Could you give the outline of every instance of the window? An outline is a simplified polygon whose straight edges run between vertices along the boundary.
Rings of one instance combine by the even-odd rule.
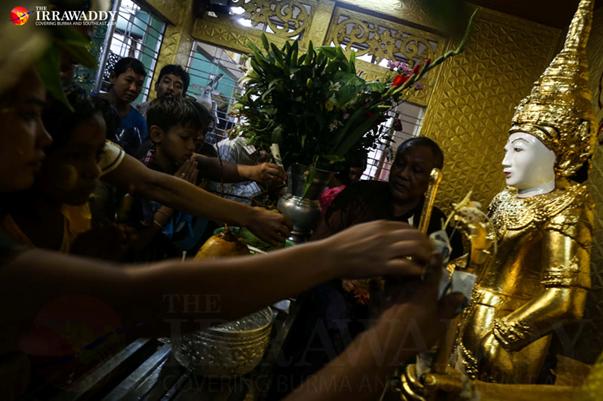
[[[385,122],[380,125],[378,129],[385,133],[389,131],[392,132],[392,140],[388,143],[382,145],[376,149],[369,152],[367,163],[367,167],[363,174],[362,179],[371,179],[387,181],[389,177],[390,168],[394,158],[397,147],[403,142],[408,139],[419,135],[426,108],[409,103],[401,103],[395,110],[391,112],[391,117]],[[401,121],[402,131],[394,131],[394,121],[396,118]]]
[[[216,123],[213,130],[206,135],[206,142],[213,144],[226,137],[228,130],[234,126],[235,118],[229,114],[237,96],[240,92],[238,81],[244,74],[241,64],[242,54],[201,42],[194,42],[187,68],[190,75],[190,84],[187,94],[193,96],[203,104],[207,105],[211,102],[212,110]]]
[[[117,21],[111,30],[107,33],[110,37],[107,54],[105,55],[102,67],[102,74],[96,87],[102,91],[108,91],[110,83],[110,74],[116,62],[123,57],[133,57],[139,60],[144,64],[147,74],[141,93],[134,103],[144,102],[148,97],[155,67],[166,26],[163,21],[131,0],[119,0]]]

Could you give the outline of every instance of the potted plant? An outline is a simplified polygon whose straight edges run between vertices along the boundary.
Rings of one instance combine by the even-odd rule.
[[[279,148],[283,164],[290,172],[290,198],[294,196],[297,206],[317,198],[324,180],[316,179],[324,171],[334,170],[351,150],[360,148],[369,149],[375,146],[380,138],[376,129],[381,122],[385,120],[387,111],[402,101],[410,90],[416,90],[416,84],[424,75],[448,58],[462,52],[469,28],[460,44],[456,49],[446,53],[435,60],[426,60],[413,66],[402,63],[389,64],[394,73],[385,81],[367,81],[356,73],[355,52],[348,57],[340,47],[314,47],[311,41],[305,53],[300,53],[298,41],[288,42],[280,48],[269,42],[265,35],[262,36],[262,49],[250,43],[251,52],[247,63],[248,69],[242,80],[244,91],[239,97],[235,110],[243,119],[237,130],[257,147],[265,149]]]

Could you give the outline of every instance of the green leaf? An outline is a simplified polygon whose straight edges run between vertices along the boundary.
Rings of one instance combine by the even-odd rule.
[[[313,63],[316,54],[314,50],[312,41],[310,41],[308,47],[307,56],[305,60],[305,65],[309,65]]]
[[[319,54],[323,54],[328,57],[333,58],[337,58],[337,48],[335,47],[329,47],[326,46],[318,48],[318,52]]]
[[[356,74],[355,62],[356,58],[356,52],[354,51],[352,51],[348,62],[348,72],[355,74]]]
[[[298,41],[294,41],[293,45],[292,46],[292,65],[294,66],[298,65],[298,56],[299,46]]]
[[[262,43],[265,50],[268,51],[270,50],[270,47],[269,42],[265,33],[262,33],[261,38]]]

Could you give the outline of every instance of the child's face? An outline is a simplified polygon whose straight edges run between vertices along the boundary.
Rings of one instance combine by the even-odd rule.
[[[163,135],[161,140],[158,144],[158,148],[169,161],[175,169],[181,166],[184,162],[192,156],[195,151],[195,142],[198,135],[198,129],[190,126],[183,126],[179,124],[170,128],[167,133]]]
[[[41,191],[47,194],[54,200],[63,204],[78,205],[87,202],[96,185],[100,172],[98,162],[103,150],[105,141],[105,123],[99,112],[83,121],[74,128],[65,144],[50,151],[35,184]]]

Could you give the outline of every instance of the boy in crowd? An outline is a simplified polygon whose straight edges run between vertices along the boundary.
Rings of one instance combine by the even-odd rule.
[[[143,159],[145,165],[154,170],[177,176],[193,184],[197,184],[197,178],[199,171],[195,152],[197,138],[205,132],[212,118],[203,107],[199,107],[193,100],[179,96],[164,96],[151,102],[147,114],[150,136],[153,146]],[[137,245],[137,259],[152,260],[178,256],[183,251],[191,251],[199,246],[208,221],[160,204],[154,201],[136,200],[131,217],[139,228],[140,238]]]
[[[166,65],[160,70],[159,75],[154,86],[157,98],[161,98],[165,96],[180,97],[185,96],[190,82],[190,75],[179,65],[170,64]],[[137,109],[142,115],[146,117],[147,111],[152,101],[148,101],[138,105]]]
[[[120,124],[115,132],[108,132],[107,138],[119,144],[127,153],[132,155],[136,153],[141,145],[147,140],[148,136],[146,121],[141,113],[131,104],[140,95],[146,74],[145,66],[139,60],[129,57],[124,57],[116,63],[111,73],[111,85],[109,93],[98,95],[102,98],[108,101],[114,108],[120,120]]]

